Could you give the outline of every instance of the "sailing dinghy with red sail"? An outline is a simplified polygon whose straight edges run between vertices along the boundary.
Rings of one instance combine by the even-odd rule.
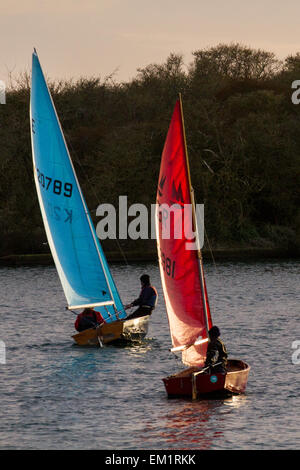
[[[176,103],[163,150],[160,171],[157,194],[156,231],[158,254],[161,278],[173,347],[171,352],[182,352],[182,361],[188,368],[176,374],[163,379],[168,396],[194,396],[219,393],[234,393],[239,394],[245,392],[250,367],[241,360],[228,360],[227,373],[207,373],[203,368],[205,362],[208,339],[208,331],[212,326],[212,322],[204,274],[202,257],[200,246],[195,205],[189,167],[185,136],[181,96]]]

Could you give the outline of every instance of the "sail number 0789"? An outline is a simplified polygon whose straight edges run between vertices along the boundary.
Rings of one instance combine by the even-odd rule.
[[[173,278],[174,278],[175,272],[175,261],[173,261],[168,257],[166,257],[164,253],[161,250],[161,258],[163,269],[166,273],[169,276]]]
[[[66,197],[71,197],[72,195],[72,191],[73,187],[71,183],[64,183],[64,184],[59,180],[55,180],[47,176],[46,176],[37,169],[38,180],[42,187],[46,189],[47,190],[52,189],[54,194],[58,195],[62,194]]]

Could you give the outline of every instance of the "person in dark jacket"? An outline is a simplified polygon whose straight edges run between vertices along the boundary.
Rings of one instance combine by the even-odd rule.
[[[87,329],[95,327],[104,323],[105,323],[105,321],[100,313],[101,312],[96,311],[92,308],[86,308],[83,312],[78,315],[75,322],[75,329],[79,332],[83,331]]]
[[[207,349],[206,359],[205,363],[205,367],[209,367],[209,372],[217,373],[220,372],[226,372],[227,358],[228,356],[226,348],[223,342],[219,338],[220,334],[220,330],[217,326],[213,326],[209,331],[209,341]],[[214,367],[213,366],[219,362],[222,363]]]
[[[143,316],[150,315],[155,307],[157,302],[157,298],[158,296],[155,287],[151,286],[150,282],[150,278],[148,274],[144,274],[140,277],[141,285],[141,289],[140,296],[135,300],[131,303],[125,306],[125,310],[134,306],[138,306],[137,310],[136,310],[126,318],[126,320]]]

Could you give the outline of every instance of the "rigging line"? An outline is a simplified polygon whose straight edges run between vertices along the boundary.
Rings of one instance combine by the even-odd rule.
[[[213,263],[214,267],[218,274],[218,269],[216,264],[212,249],[208,236],[207,232],[205,227],[204,220],[201,220],[204,230],[205,238],[208,244],[209,249],[210,253]],[[196,199],[195,192],[194,190],[194,198],[196,204]]]
[[[180,365],[179,364],[179,362],[181,366],[182,365],[182,361],[181,357],[179,357],[175,354],[173,354],[173,358],[175,359],[176,366]]]
[[[205,227],[204,226],[204,231],[206,240],[208,243],[209,249],[212,259],[215,270],[216,268],[216,270],[218,274],[218,270],[215,260],[211,246]]]
[[[100,200],[88,175],[83,168],[83,167],[77,154],[72,144],[70,139],[68,139],[68,145],[72,152],[72,154],[75,158],[76,163],[79,165],[83,175],[89,184],[90,187],[99,205],[101,204]],[[118,240],[117,235],[118,234],[114,233],[116,242],[118,246],[120,252],[127,266],[129,266],[129,264],[125,254]],[[66,133],[64,130],[65,134],[65,138],[66,137]]]

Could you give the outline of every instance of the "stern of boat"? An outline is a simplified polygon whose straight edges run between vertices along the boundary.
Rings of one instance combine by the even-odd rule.
[[[82,346],[95,346],[99,345],[99,342],[97,332],[95,328],[91,328],[83,331],[74,335],[72,335],[72,337],[77,345]]]

